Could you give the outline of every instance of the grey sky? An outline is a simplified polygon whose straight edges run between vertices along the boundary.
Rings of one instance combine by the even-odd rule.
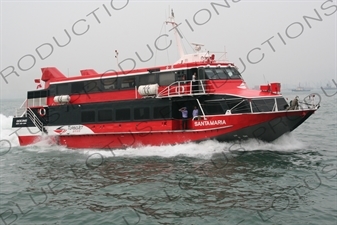
[[[337,80],[336,64],[337,60],[337,1],[244,1],[226,1],[230,7],[223,7],[211,3],[226,5],[225,1],[125,1],[9,1],[1,0],[0,69],[3,75],[10,74],[12,66],[20,76],[18,78],[14,73],[6,77],[8,84],[0,76],[1,90],[0,98],[25,98],[27,90],[33,90],[37,87],[33,79],[41,77],[41,67],[55,67],[68,76],[79,75],[79,70],[92,68],[100,72],[118,68],[115,57],[115,50],[119,50],[119,61],[129,58],[135,59],[137,68],[174,63],[178,58],[173,32],[168,32],[172,27],[162,25],[169,15],[169,8],[174,9],[176,22],[181,23],[180,29],[184,35],[183,43],[188,52],[193,53],[185,40],[204,44],[206,49],[212,51],[223,51],[226,47],[227,59],[234,62],[239,67],[240,71],[244,69],[239,57],[247,64],[243,76],[250,87],[264,83],[264,76],[268,82],[278,81],[290,87],[295,86],[300,82],[311,86],[324,85],[332,79]],[[170,35],[167,41],[172,40],[174,44],[166,51],[156,51],[155,41],[160,35],[166,33]],[[149,45],[156,55],[147,62],[140,62],[135,52],[145,59],[151,55],[146,45]],[[53,37],[65,45],[68,39],[65,33],[65,28],[72,38],[68,45],[60,47],[54,42]],[[132,66],[129,61],[121,65],[126,69]],[[40,46],[39,51],[43,58],[50,55],[43,61],[35,50]],[[252,50],[249,59],[252,63],[247,62],[247,54]],[[317,18],[304,20],[304,16]],[[166,47],[166,43],[162,41],[159,45]],[[265,57],[257,63],[261,58],[263,53]],[[84,32],[89,24],[88,32]],[[193,29],[188,26],[186,19]]]

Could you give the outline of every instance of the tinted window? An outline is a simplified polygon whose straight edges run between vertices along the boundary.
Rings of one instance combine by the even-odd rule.
[[[159,74],[159,85],[169,85],[174,82],[175,82],[175,73],[173,72],[167,72],[169,73],[165,73]]]
[[[205,71],[206,77],[209,79],[242,79],[240,73],[233,67],[226,67],[222,68],[206,68]]]
[[[163,119],[170,118],[170,110],[169,106],[163,106],[161,107],[154,107],[153,110],[153,115],[154,119]]]
[[[71,93],[84,93],[84,83],[82,82],[73,82],[75,83],[71,83]]]
[[[221,102],[209,102],[211,103],[206,103],[203,105],[202,106],[205,113],[205,114],[210,115],[223,114],[224,112],[224,111],[220,103]]]
[[[28,92],[27,94],[27,98],[30,99],[34,98],[34,92]]]
[[[93,111],[83,111],[81,114],[81,121],[84,122],[95,122],[95,112]]]
[[[274,107],[275,101],[274,99],[261,99],[257,100],[253,100],[252,103],[252,107],[254,112],[267,112],[272,111]]]
[[[251,113],[250,105],[248,101],[247,100],[241,101],[243,100],[233,100],[231,101],[227,101],[227,105],[229,106],[229,109],[232,109],[231,113]],[[233,108],[234,107],[236,108]]]
[[[218,68],[220,69],[216,69],[214,70],[216,75],[221,79],[228,79],[229,77],[229,76],[226,72],[225,74],[225,70],[221,68],[222,69]]]
[[[134,111],[134,118],[135,120],[150,119],[150,111],[148,107],[145,107],[141,108],[135,108]]]
[[[117,109],[116,112],[116,119],[117,121],[126,120],[130,120],[131,118],[130,109]]]
[[[135,86],[135,77],[133,76],[131,77],[122,77],[121,80],[121,88],[123,89],[130,88],[134,88]]]
[[[277,101],[278,110],[286,110],[286,109],[288,106],[288,104],[284,98],[278,98],[276,99]]]
[[[139,85],[144,85],[153,84],[157,83],[156,78],[156,74],[148,74],[146,75],[141,75],[139,78]]]
[[[205,73],[207,78],[210,79],[220,79],[214,72],[212,69],[205,69]]]
[[[57,83],[56,88],[57,95],[68,95],[70,91],[69,90],[69,85],[67,84],[58,84]]]
[[[89,81],[85,81],[83,86],[84,90],[84,93],[88,93],[97,92],[101,91],[100,86],[100,82],[101,84],[100,80],[93,80]]]
[[[48,91],[40,91],[40,97],[47,97],[48,95]]]
[[[112,110],[108,110],[108,109],[106,110],[99,110],[98,113],[98,121],[112,121]]]
[[[231,79],[242,79],[241,75],[237,69],[233,67],[228,67],[224,68],[224,69],[228,75]]]
[[[47,92],[46,90],[43,90],[39,91],[32,91],[28,92],[27,97],[28,99],[35,98],[40,98],[47,97]]]
[[[112,90],[117,88],[117,79],[115,78],[110,78],[106,79],[102,79],[101,80],[100,79],[101,83],[103,90]]]

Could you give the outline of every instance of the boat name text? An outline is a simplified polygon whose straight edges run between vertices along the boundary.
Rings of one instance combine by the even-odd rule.
[[[194,122],[194,126],[206,126],[221,125],[225,125],[226,123],[226,121],[224,120],[209,120],[211,121],[206,120],[204,121],[196,121]]]

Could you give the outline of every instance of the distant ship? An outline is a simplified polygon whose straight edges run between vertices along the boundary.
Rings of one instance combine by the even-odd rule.
[[[309,87],[302,87],[299,83],[299,86],[294,89],[291,90],[294,92],[307,92],[311,91],[311,88]]]
[[[336,90],[337,88],[337,86],[333,86],[329,83],[326,83],[328,84],[324,87],[321,87],[325,90]]]

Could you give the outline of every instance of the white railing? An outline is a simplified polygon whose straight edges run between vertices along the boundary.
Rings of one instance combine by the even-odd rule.
[[[27,115],[36,127],[39,128],[40,131],[45,132],[46,132],[46,131],[43,124],[30,108],[27,108]]]
[[[190,80],[191,81],[177,81],[171,84],[165,88],[159,93],[158,93],[156,97],[158,98],[177,97],[185,96],[198,95],[202,95],[206,94],[211,90],[207,89],[206,85],[203,80],[198,80],[194,81]]]
[[[321,106],[320,105],[321,98],[319,94],[315,94],[315,93],[307,96],[301,101],[298,100],[298,97],[296,97],[298,103],[292,104],[294,103],[292,102],[296,100],[291,100],[290,106],[289,106],[288,110],[304,110],[313,109],[317,109]],[[316,97],[317,95],[319,99],[317,101]]]
[[[14,116],[17,117],[21,117],[25,116],[27,108],[27,99],[26,99],[19,108],[16,109],[15,114]]]

